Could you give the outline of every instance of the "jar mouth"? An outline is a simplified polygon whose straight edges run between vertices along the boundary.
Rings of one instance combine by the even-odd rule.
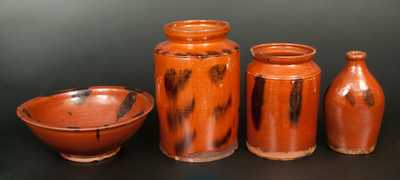
[[[268,63],[281,64],[296,64],[305,62],[313,60],[316,53],[316,49],[310,46],[301,44],[289,43],[266,43],[253,46],[250,51],[254,59],[264,62]]]
[[[174,21],[169,23],[164,26],[164,31],[167,37],[173,40],[192,41],[202,41],[200,40],[206,41],[212,39],[224,37],[228,33],[230,29],[230,25],[228,22],[221,20],[182,20],[178,21]]]

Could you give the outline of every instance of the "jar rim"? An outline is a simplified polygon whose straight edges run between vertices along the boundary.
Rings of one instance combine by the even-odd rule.
[[[268,63],[279,64],[295,64],[302,63],[313,60],[315,55],[317,51],[314,47],[308,45],[292,43],[265,43],[259,44],[251,47],[250,51],[253,58],[260,61]]]
[[[202,40],[206,41],[212,39],[223,37],[228,33],[230,29],[230,25],[227,21],[219,20],[179,20],[168,23],[164,26],[164,31],[167,37],[171,39],[174,39],[186,41],[191,41]]]

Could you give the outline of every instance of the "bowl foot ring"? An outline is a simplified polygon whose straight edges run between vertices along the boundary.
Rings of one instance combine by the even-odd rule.
[[[112,157],[118,153],[120,151],[121,147],[117,147],[117,148],[111,150],[107,152],[95,155],[86,156],[84,155],[77,155],[62,153],[60,151],[60,154],[63,158],[68,160],[71,161],[81,163],[88,163],[92,162],[101,161],[108,158]]]

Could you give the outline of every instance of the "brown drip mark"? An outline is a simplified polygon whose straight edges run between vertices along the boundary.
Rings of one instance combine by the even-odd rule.
[[[134,91],[138,94],[144,93],[143,92],[143,90],[138,89],[134,88],[133,91]],[[126,89],[127,89],[127,88],[126,87]]]
[[[214,109],[213,113],[215,118],[217,119],[226,113],[227,110],[231,107],[232,101],[232,95],[230,95],[227,101],[223,104],[217,105]]]
[[[222,52],[223,54],[227,54],[228,55],[232,54],[232,51],[229,49],[223,49]]]
[[[96,129],[96,138],[98,142],[100,139],[100,129]]]
[[[223,79],[226,72],[227,66],[226,64],[219,64],[212,66],[209,70],[209,76],[211,80],[214,84],[220,84]]]
[[[225,144],[230,140],[232,133],[232,129],[230,128],[222,138],[218,139],[217,139],[213,142],[213,146],[217,148],[219,148]]]
[[[76,104],[79,105],[83,104],[87,97],[90,96],[91,92],[89,89],[84,89],[76,91],[76,93],[70,96],[73,98],[77,98],[77,99],[73,101],[75,105]]]
[[[348,101],[350,105],[353,106],[355,105],[355,98],[351,92],[352,91],[348,91],[345,96],[345,97],[347,101],[347,103]]]
[[[23,114],[30,118],[32,118],[32,115],[31,114],[27,109],[23,108],[22,110]]]
[[[206,51],[207,55],[210,56],[219,56],[223,53],[221,53],[217,51]]]
[[[160,49],[156,49],[154,52],[154,53],[162,55],[170,55],[170,54],[179,58],[194,58],[203,59],[211,57],[216,57],[224,55],[230,55],[233,53],[232,50],[228,49],[222,49],[221,52],[217,51],[207,51],[204,53],[185,52],[180,52],[172,53],[168,51],[163,51]],[[240,49],[237,47],[235,47],[235,50],[237,51]]]
[[[176,130],[178,125],[182,124],[183,120],[187,118],[193,111],[195,107],[195,98],[192,98],[192,101],[188,104],[182,109],[178,109],[174,108],[168,111],[167,114],[168,124],[169,128],[175,131]]]
[[[363,98],[365,103],[370,107],[374,105],[375,103],[374,97],[370,89],[367,89],[363,91]]]
[[[72,112],[68,112],[68,115],[71,116],[72,116]]]
[[[121,104],[118,111],[117,116],[117,120],[118,122],[119,118],[123,117],[127,112],[129,112],[136,100],[136,93],[134,92],[129,92],[126,96],[122,103]]]
[[[177,155],[180,155],[184,153],[192,144],[195,139],[196,139],[197,135],[196,131],[195,131],[189,135],[184,135],[182,140],[178,141],[175,145],[175,150]]]
[[[191,70],[187,69],[179,70],[178,72],[174,69],[168,69],[165,74],[164,77],[164,85],[166,93],[168,97],[175,100],[179,91],[183,89],[187,83],[191,76],[192,72]]]
[[[265,79],[261,76],[256,76],[255,79],[254,85],[251,98],[251,110],[254,127],[258,131],[261,125],[261,121],[262,111],[264,99],[264,93]]]
[[[292,86],[290,96],[290,104],[289,108],[290,112],[290,121],[293,123],[297,123],[301,112],[302,100],[302,96],[303,80],[301,79],[297,79],[291,81]]]
[[[155,48],[154,53],[159,54],[161,54],[159,53],[163,50],[159,49],[156,49]]]

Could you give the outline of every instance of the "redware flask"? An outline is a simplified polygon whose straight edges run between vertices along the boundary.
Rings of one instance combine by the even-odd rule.
[[[337,75],[327,91],[325,98],[325,108],[326,130],[330,148],[338,152],[346,154],[366,154],[370,153],[374,150],[378,137],[384,110],[384,93],[378,82],[369,71],[365,62],[367,54],[361,51],[351,51],[346,54],[347,63],[343,70]]]
[[[168,40],[158,44],[154,51],[155,61],[155,73],[156,99],[160,125],[160,148],[165,155],[176,160],[190,162],[205,162],[220,159],[231,155],[237,147],[237,137],[240,79],[239,49],[237,44],[226,37],[230,29],[228,22],[217,20],[186,20],[172,22],[164,26],[164,30]]]
[[[276,160],[289,160],[302,157],[313,153],[316,147],[315,143],[316,139],[317,115],[320,90],[320,68],[314,61],[316,50],[312,47],[306,45],[287,43],[272,43],[256,45],[250,49],[253,57],[252,61],[248,66],[247,73],[247,148],[253,153],[264,158]]]

